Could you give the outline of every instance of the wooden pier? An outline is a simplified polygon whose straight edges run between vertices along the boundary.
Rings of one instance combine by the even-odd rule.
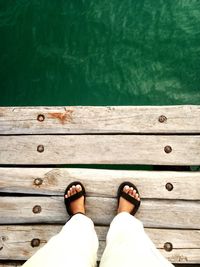
[[[19,266],[59,231],[68,218],[63,201],[63,193],[68,183],[77,180],[81,181],[85,186],[87,193],[86,207],[88,216],[92,218],[95,223],[100,242],[98,257],[99,261],[105,245],[106,235],[110,222],[115,215],[116,205],[116,192],[120,183],[125,180],[133,182],[138,188],[142,198],[142,203],[136,217],[142,220],[147,232],[157,247],[172,263],[190,266],[199,266],[200,262],[200,171],[189,171],[189,166],[200,166],[200,106],[114,106],[108,107],[76,106],[74,107],[0,107],[0,267]],[[151,170],[123,170],[125,165],[144,165],[153,166]],[[99,164],[103,164],[104,168],[98,169]],[[157,166],[162,166],[159,170],[155,170]],[[116,171],[114,165],[118,166]]]

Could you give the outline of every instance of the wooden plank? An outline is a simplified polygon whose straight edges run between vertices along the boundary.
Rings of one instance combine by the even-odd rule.
[[[65,135],[57,136],[53,135],[35,136],[0,136],[0,164],[84,164],[142,164],[165,165],[200,165],[200,136],[183,136],[133,135]],[[169,145],[172,149],[171,153],[167,153],[163,150]],[[37,151],[41,145],[45,148],[42,153]]]
[[[0,259],[26,260],[32,255],[41,247],[48,242],[50,238],[59,232],[62,226],[58,225],[45,225],[17,226],[8,226],[0,226],[0,231],[2,234],[4,241],[1,241]],[[151,229],[147,228],[146,231],[158,249],[168,258],[173,262],[191,263],[191,262],[195,263],[200,261],[200,253],[198,255],[197,252],[200,252],[200,246],[199,240],[200,236],[200,231],[194,230],[182,230],[160,229]],[[99,238],[100,242],[100,246],[98,256],[98,260],[100,260],[103,251],[105,247],[106,234],[108,230],[108,227],[96,227],[97,234]],[[173,245],[173,250],[170,252],[165,252],[163,248],[165,242],[171,242]],[[31,241],[35,238],[40,239],[40,247],[31,247]]]
[[[199,263],[200,261],[200,249],[183,249],[177,248],[179,249],[174,249],[170,252],[166,252],[164,249],[158,248],[158,249],[161,253],[166,258],[172,263],[182,264],[186,263],[187,267],[191,266],[187,264],[193,263],[191,264]],[[100,259],[105,247],[105,242],[103,241],[101,241],[99,245],[98,258],[99,259]],[[182,265],[177,265],[180,266],[182,267]],[[193,264],[192,267],[194,267]],[[198,267],[200,266],[198,265],[197,265]]]
[[[190,105],[186,106],[113,106],[109,107],[89,106],[47,107],[0,107],[0,122],[1,126],[0,130],[0,134],[31,134],[82,133],[133,133],[200,133],[200,106],[195,106]],[[163,115],[167,118],[163,122],[159,122],[159,117]],[[38,115],[44,116],[44,121],[38,121]]]
[[[200,260],[199,257],[200,253],[200,249],[181,249],[173,250],[170,252],[166,252],[166,251],[162,249],[161,252],[162,253],[164,257],[169,258],[167,259],[173,263],[192,263],[198,263],[197,267],[198,266],[199,267]]]
[[[196,172],[148,171],[138,171],[116,170],[93,169],[75,168],[0,168],[0,192],[9,193],[14,193],[54,195],[62,196],[67,185],[73,181],[80,181],[84,184],[88,196],[105,197],[110,198],[115,196],[119,185],[124,181],[131,181],[136,185],[143,199],[146,198],[150,199],[154,198],[159,199],[165,199],[200,200],[200,172]],[[166,188],[166,183],[171,183],[173,186],[173,190],[169,192]],[[38,178],[41,184],[37,185],[36,184]]]
[[[24,197],[0,197],[0,224],[31,223],[65,223],[69,217],[66,213],[64,203],[62,197]],[[185,228],[194,229],[199,229],[200,213],[200,208],[199,201],[154,200],[143,200],[141,206],[136,216],[143,221],[145,227],[162,228],[177,228],[181,229]],[[86,201],[86,208],[88,216],[98,225],[109,225],[115,215],[117,207],[117,200],[113,198],[106,198],[88,197]],[[32,212],[35,206],[41,206],[41,212],[37,213]]]

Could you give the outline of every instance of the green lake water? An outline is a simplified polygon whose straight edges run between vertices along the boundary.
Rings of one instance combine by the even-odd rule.
[[[100,0],[0,0],[0,88],[1,92],[0,101],[0,106],[39,105],[164,105],[187,104],[200,104],[200,1],[188,0]]]
[[[200,104],[200,0],[192,0],[87,0],[0,0],[0,106],[75,105],[163,105]],[[151,169],[152,167],[122,166],[128,169],[135,168]],[[121,166],[106,166],[101,167],[120,168]]]

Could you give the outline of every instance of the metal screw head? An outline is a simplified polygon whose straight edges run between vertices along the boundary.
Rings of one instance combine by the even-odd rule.
[[[41,153],[44,152],[44,146],[42,145],[38,145],[37,150],[40,154]]]
[[[41,122],[45,120],[45,116],[43,114],[39,114],[37,117],[37,119],[40,123]]]
[[[158,122],[159,121],[161,123],[163,123],[167,121],[167,117],[163,115],[159,116]]]
[[[168,242],[167,241],[164,245],[164,249],[169,252],[173,250],[173,246],[172,243]]]
[[[171,153],[172,151],[172,147],[168,145],[167,146],[166,145],[164,149],[165,153]]]
[[[40,239],[36,238],[34,238],[33,240],[32,238],[31,245],[33,247],[38,247],[40,244]]]
[[[32,210],[33,213],[37,214],[41,212],[42,210],[41,206],[39,205],[35,205]]]
[[[173,189],[173,185],[171,183],[167,183],[165,186],[168,191],[172,191]]]
[[[42,185],[43,181],[41,178],[37,178],[34,180],[34,184],[37,186]]]

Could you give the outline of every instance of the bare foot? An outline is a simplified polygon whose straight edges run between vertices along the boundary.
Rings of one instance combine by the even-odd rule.
[[[70,208],[72,212],[72,214],[81,213],[85,214],[85,207],[84,200],[84,196],[81,196],[81,197],[75,200],[70,203]],[[70,188],[65,196],[65,198],[67,198],[73,195],[74,195],[82,190],[82,189],[81,185],[77,184],[79,185],[74,185]]]
[[[117,213],[124,212],[126,212],[131,213],[133,210],[135,206],[131,203],[122,197],[120,197]],[[130,187],[127,185],[125,185],[123,189],[123,191],[131,196],[137,200],[140,201],[140,199],[139,194],[137,194],[135,189],[132,188],[134,187]]]

